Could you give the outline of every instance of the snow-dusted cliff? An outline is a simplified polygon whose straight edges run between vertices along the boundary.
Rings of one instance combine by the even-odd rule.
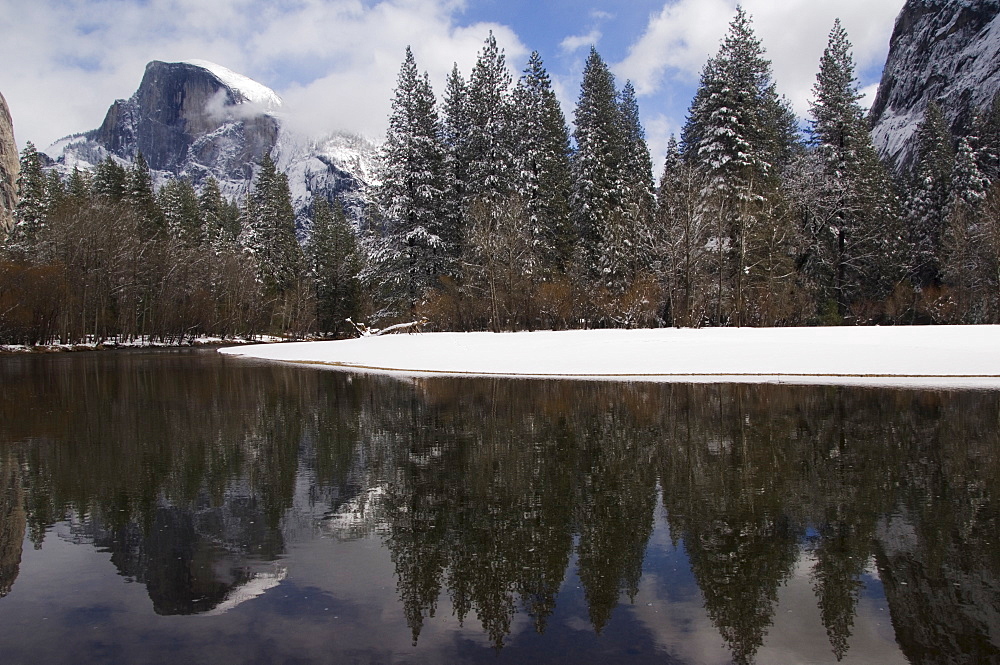
[[[250,186],[257,165],[267,153],[288,176],[301,231],[306,230],[309,207],[314,194],[343,202],[354,221],[361,219],[374,179],[377,146],[362,137],[344,134],[315,137],[296,135],[283,120],[281,98],[267,86],[216,64],[198,59],[175,63],[150,62],[134,96],[113,102],[100,128],[82,134],[66,137],[44,150],[60,170],[67,173],[75,167],[90,168],[109,156],[128,164],[141,152],[159,183],[174,177],[187,177],[197,186],[209,176],[217,178],[224,193],[231,198],[242,198]]]
[[[911,140],[929,102],[936,99],[942,107],[954,132],[966,135],[978,110],[989,105],[1000,88],[1000,0],[908,0],[897,19],[890,43],[890,50],[876,99],[871,110],[874,142],[881,154],[900,169],[908,167],[913,157],[914,144]]]
[[[14,138],[12,118],[4,98],[0,93],[0,238],[3,238],[14,222],[13,213],[16,202],[16,182],[19,171],[19,157],[16,143]]]

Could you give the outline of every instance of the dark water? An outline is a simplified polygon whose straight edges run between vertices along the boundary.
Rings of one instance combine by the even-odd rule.
[[[621,663],[984,663],[1000,661],[1000,519],[1000,393],[728,385],[673,385],[455,379],[404,381],[225,358],[210,351],[102,353],[0,358],[0,663]]]

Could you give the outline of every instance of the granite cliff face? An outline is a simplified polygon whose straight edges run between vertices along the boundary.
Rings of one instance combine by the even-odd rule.
[[[17,188],[16,184],[19,171],[19,156],[14,136],[12,119],[6,101],[0,93],[0,238],[4,238],[14,223],[13,213],[16,202]]]
[[[175,177],[187,177],[197,186],[209,176],[217,178],[225,195],[240,199],[250,187],[256,167],[266,153],[287,174],[301,230],[306,231],[309,206],[314,195],[343,202],[352,218],[359,221],[369,198],[369,189],[374,177],[375,145],[360,137],[340,133],[318,138],[297,135],[284,125],[281,98],[264,85],[214,63],[196,60],[174,63],[150,62],[135,94],[130,99],[114,101],[99,129],[61,139],[45,151],[65,173],[76,167],[89,168],[111,155],[124,163],[132,162],[140,151],[159,182]]]
[[[935,100],[942,106],[953,131],[961,136],[968,133],[977,112],[990,104],[1000,88],[1000,0],[908,0],[897,18],[890,42],[890,49],[877,96],[870,113],[875,144],[882,156],[901,170],[911,166],[915,145],[911,140],[929,102]]]
[[[85,135],[119,157],[132,158],[140,150],[151,168],[199,179],[210,172],[226,175],[238,173],[246,163],[257,162],[274,147],[278,133],[278,120],[270,113],[280,108],[280,99],[272,93],[254,97],[235,87],[225,72],[194,63],[166,63],[154,61],[147,65],[141,84],[131,99],[117,101],[111,106],[101,127]]]

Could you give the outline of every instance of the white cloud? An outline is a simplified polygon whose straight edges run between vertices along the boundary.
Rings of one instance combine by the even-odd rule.
[[[598,44],[603,34],[595,28],[587,34],[575,36],[569,36],[563,39],[559,46],[564,53],[572,53],[582,48]]]
[[[874,103],[878,91],[879,85],[876,83],[865,87],[860,90],[861,98],[859,102],[863,109],[870,109]]]
[[[407,44],[413,48],[419,68],[428,71],[437,90],[456,60],[464,72],[470,70],[490,28],[510,59],[519,63],[528,52],[511,29],[495,24],[456,25],[454,17],[465,5],[459,0],[299,0],[294,3],[274,3],[263,0],[161,0],[149,3],[128,3],[117,0],[68,0],[58,3],[26,3],[19,0],[0,0],[0,62],[0,87],[11,108],[19,144],[31,140],[41,148],[64,135],[98,127],[113,99],[129,97],[137,88],[147,61],[211,60],[272,87],[285,99],[291,117],[313,131],[340,129],[379,136],[385,128],[396,77]]]
[[[905,0],[744,0],[741,4],[752,17],[754,27],[773,63],[774,75],[780,91],[789,97],[797,113],[805,115],[819,61],[835,18],[840,18],[852,41],[859,72],[869,72],[884,62],[895,17]],[[640,95],[653,95],[677,80],[689,82],[696,80],[707,58],[716,53],[735,10],[736,0],[674,0],[666,3],[659,13],[652,15],[645,31],[631,46],[628,56],[614,68],[616,73],[633,81]],[[871,80],[862,80],[863,85],[870,85]]]

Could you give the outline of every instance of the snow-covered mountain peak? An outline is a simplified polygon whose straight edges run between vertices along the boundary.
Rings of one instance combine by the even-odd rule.
[[[226,197],[241,198],[251,188],[254,174],[264,155],[269,155],[288,177],[301,234],[307,234],[313,199],[318,196],[343,204],[350,218],[359,224],[377,178],[377,147],[366,138],[338,132],[323,136],[304,136],[292,130],[281,110],[282,99],[267,86],[205,59],[170,63],[158,61],[149,62],[138,88],[130,98],[113,102],[100,128],[59,140],[46,151],[56,169],[68,174],[75,167],[87,169],[110,157],[122,164],[130,164],[141,152],[158,183],[180,176],[199,186],[207,177],[215,178]]]
[[[270,88],[248,77],[233,71],[219,64],[205,60],[197,59],[189,59],[181,63],[195,66],[206,70],[216,77],[222,83],[243,99],[238,101],[248,102],[262,106],[268,109],[276,109],[282,106],[282,99]]]

